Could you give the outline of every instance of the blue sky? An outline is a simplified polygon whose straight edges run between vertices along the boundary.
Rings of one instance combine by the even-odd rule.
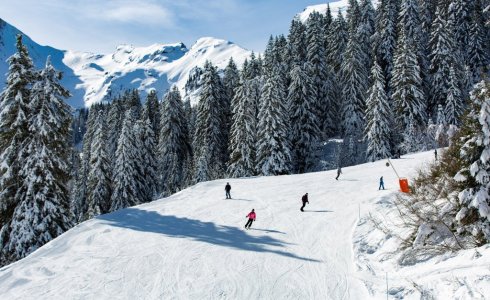
[[[332,1],[295,0],[120,0],[0,0],[0,18],[15,26],[40,44],[52,46],[56,48],[104,53],[113,52],[118,44],[132,44],[136,46],[144,46],[156,43],[172,43],[182,41],[189,47],[200,37],[209,36],[229,40],[245,48],[256,51],[263,51],[270,34],[286,34],[293,16],[309,5],[324,3]]]

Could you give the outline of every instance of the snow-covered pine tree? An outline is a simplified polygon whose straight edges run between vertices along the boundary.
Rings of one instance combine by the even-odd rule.
[[[247,177],[255,175],[256,157],[256,153],[255,149],[256,143],[257,105],[258,101],[254,95],[257,94],[256,87],[257,78],[246,78],[247,72],[247,66],[244,66],[239,86],[232,102],[232,124],[230,134],[229,150],[230,154],[229,165],[227,171],[230,177]]]
[[[359,25],[357,29],[357,33],[359,36],[358,40],[360,44],[361,50],[361,54],[367,70],[370,70],[373,62],[373,36],[375,32],[375,21],[376,13],[373,7],[371,0],[361,0],[360,5],[360,14]]]
[[[220,178],[224,172],[224,167],[227,160],[227,144],[225,128],[226,124],[226,119],[223,110],[223,103],[224,93],[222,83],[219,77],[216,69],[211,62],[207,61],[204,66],[204,72],[202,78],[202,89],[199,103],[197,108],[196,125],[193,139],[194,165],[195,170],[194,181],[199,182]]]
[[[460,123],[461,117],[463,113],[464,109],[464,102],[461,89],[458,84],[458,79],[456,78],[456,74],[453,67],[451,65],[450,70],[449,87],[446,105],[444,110],[445,118],[446,122],[450,125],[454,125],[458,126]]]
[[[379,4],[374,45],[374,50],[379,61],[378,62],[383,70],[387,85],[387,92],[389,89],[388,83],[390,82],[393,68],[393,63],[397,38],[397,20],[399,9],[399,0],[384,0]],[[388,92],[388,97],[390,97],[390,93]]]
[[[121,132],[122,124],[124,117],[124,108],[122,99],[119,97],[110,102],[107,118],[107,127],[108,125],[107,135],[108,143],[107,147],[108,157],[113,166],[115,162],[115,154],[117,147],[117,143]]]
[[[348,5],[346,13],[347,13],[347,18],[349,34],[350,39],[351,35],[356,33],[360,23],[361,16],[361,12],[359,4],[357,0],[348,0]]]
[[[293,161],[293,171],[299,173],[303,173],[314,170],[318,166],[319,160],[319,146],[321,139],[321,133],[319,129],[319,122],[317,114],[314,113],[316,104],[316,100],[313,93],[314,89],[312,79],[306,69],[310,69],[307,62],[304,67],[295,66],[291,73],[291,77],[292,81],[289,87],[288,101],[291,129],[291,145]]]
[[[399,33],[399,38],[404,40],[404,42],[413,46],[420,71],[421,83],[420,87],[424,95],[423,104],[427,103],[427,98],[426,98],[428,86],[424,85],[427,83],[428,62],[425,53],[424,47],[421,43],[422,36],[420,16],[420,9],[418,5],[418,0],[402,0],[400,8],[398,21]]]
[[[275,67],[271,74],[266,74],[266,80],[263,88],[259,106],[257,133],[257,172],[262,175],[278,175],[291,173],[291,157],[290,142],[288,136],[289,128],[288,124],[286,107],[284,102],[285,96],[282,88],[283,84],[279,69]]]
[[[449,87],[448,83],[450,68],[457,60],[461,61],[461,57],[454,57],[459,54],[458,52],[459,46],[455,44],[452,38],[452,34],[449,30],[447,19],[447,13],[444,1],[439,1],[432,26],[430,45],[431,45],[431,53],[430,57],[431,61],[429,72],[431,77],[431,85],[430,96],[427,109],[428,113],[435,116],[438,104],[445,106],[446,105],[447,93]]]
[[[142,106],[138,90],[134,89],[129,91],[128,92],[127,90],[123,96],[123,100],[124,112],[131,111],[132,115],[135,121],[136,120],[140,119],[142,108]]]
[[[342,113],[343,131],[344,135],[361,136],[364,128],[364,121],[365,99],[368,87],[368,76],[365,64],[362,60],[360,45],[356,34],[350,34],[349,41],[342,65],[342,80],[343,94]]]
[[[8,58],[9,67],[6,84],[0,96],[0,246],[2,250],[9,239],[11,229],[10,224],[14,211],[18,204],[15,195],[22,180],[20,173],[20,169],[22,165],[22,158],[19,154],[22,146],[29,135],[28,127],[30,90],[35,79],[36,75],[33,69],[33,64],[26,47],[22,43],[22,36],[18,34],[16,44],[17,52]],[[0,259],[0,265],[7,263]]]
[[[103,108],[101,104],[94,104],[90,109],[86,124],[87,128],[83,138],[83,145],[79,171],[78,172],[73,191],[71,193],[70,207],[75,223],[85,220],[88,207],[87,195],[88,197],[87,188],[87,180],[90,169],[91,152],[92,141],[95,134],[96,124],[96,120],[99,113],[103,113]]]
[[[139,170],[139,175],[137,179],[139,184],[139,191],[141,202],[149,202],[153,200],[157,194],[157,168],[155,135],[153,131],[153,126],[148,115],[143,115],[143,119],[137,121],[136,132],[136,143],[139,147],[139,149],[136,161],[138,172]]]
[[[109,212],[110,207],[112,175],[112,170],[107,149],[107,130],[104,111],[98,111],[94,126],[95,128],[94,135],[91,142],[90,168],[88,173],[87,184],[87,211],[83,219],[90,219],[98,215]]]
[[[468,115],[467,120],[463,125],[461,131],[463,138],[458,142],[461,144],[460,153],[460,157],[463,167],[459,173],[454,178],[461,183],[462,190],[459,194],[459,203],[461,207],[456,217],[458,224],[458,233],[462,235],[468,234],[474,236],[477,246],[490,242],[490,132],[490,82],[486,80],[477,84],[471,94],[470,111]]]
[[[367,124],[365,136],[367,143],[367,161],[373,161],[391,157],[392,153],[390,140],[392,124],[392,110],[389,104],[385,89],[385,79],[381,68],[376,59],[374,59],[374,63],[371,72],[371,78],[372,84],[369,91],[366,103],[366,124]]]
[[[334,97],[334,93],[332,92],[333,78],[333,73],[328,65],[327,66],[324,45],[324,37],[321,24],[322,16],[317,12],[313,12],[309,17],[307,21],[307,29],[306,33],[307,49],[306,56],[307,62],[304,66],[308,75],[311,79],[309,90],[311,97],[314,101],[309,103],[311,111],[316,114],[316,118],[318,132],[314,134],[316,140],[318,141],[326,135],[331,136],[336,130],[335,113],[337,112],[333,109]]]
[[[471,26],[471,14],[470,14],[472,5],[468,5],[467,1],[463,0],[452,0],[448,8],[448,24],[454,36],[454,42],[458,44],[458,50],[461,54],[461,57],[463,61],[463,65],[469,65],[469,55],[468,51],[469,47],[469,34]]]
[[[305,37],[306,30],[306,26],[298,18],[294,18],[291,23],[289,31],[288,40],[291,56],[290,61],[291,69],[293,66],[302,65],[306,60],[306,50],[305,46],[306,42],[306,35]]]
[[[347,45],[348,39],[348,27],[346,22],[341,12],[339,12],[338,15],[332,24],[331,29],[328,33],[326,55],[327,63],[332,67],[335,74],[339,74],[341,70],[341,63],[343,60],[343,55],[345,51]]]
[[[138,152],[141,146],[136,144],[136,119],[134,119],[132,111],[128,110],[125,114],[122,130],[118,142],[118,146],[116,152],[116,161],[114,167],[113,192],[111,196],[111,206],[110,211],[114,211],[139,204],[143,202],[140,191],[140,171],[138,168],[138,159],[140,155]]]
[[[478,82],[484,72],[488,71],[490,67],[488,67],[490,47],[490,38],[488,35],[490,31],[490,25],[485,28],[480,1],[475,1],[471,19],[471,25],[468,36],[469,40],[468,49],[468,62],[470,69],[472,72],[472,84]]]
[[[226,139],[229,140],[230,129],[232,120],[231,119],[232,115],[231,108],[231,103],[236,91],[236,89],[239,83],[240,77],[238,69],[235,63],[231,57],[224,71],[223,80],[222,78],[224,92],[223,103],[223,112],[225,115],[226,121],[225,119],[226,125]]]
[[[190,172],[187,168],[188,163],[191,158],[191,149],[188,130],[185,113],[179,90],[175,86],[166,94],[162,103],[161,112],[161,125],[160,140],[158,146],[158,171],[159,193],[163,196],[167,196],[178,191],[186,186]]]
[[[151,90],[148,94],[145,103],[143,107],[142,120],[149,119],[151,126],[151,128],[154,133],[154,138],[156,143],[158,143],[160,124],[160,107],[156,90]]]
[[[393,95],[395,114],[395,120],[398,127],[395,129],[400,133],[404,133],[404,136],[411,139],[404,141],[404,149],[414,149],[415,145],[406,145],[415,139],[411,138],[413,134],[425,132],[426,108],[424,100],[424,95],[422,89],[422,81],[420,75],[420,68],[417,59],[417,51],[415,45],[409,42],[414,40],[406,38],[405,26],[401,26],[401,31],[395,55],[394,67],[392,80],[390,84]],[[398,143],[399,138],[395,137],[395,142]]]
[[[19,155],[23,158],[21,173],[22,181],[16,195],[18,205],[15,209],[10,226],[11,230],[9,239],[2,242],[2,255],[8,261],[12,261],[22,258],[69,229],[72,225],[69,207],[67,184],[69,177],[69,168],[71,116],[71,109],[65,101],[70,95],[68,91],[60,85],[61,75],[52,67],[49,56],[46,65],[32,89],[29,110],[37,114],[28,114],[29,137],[24,143]]]

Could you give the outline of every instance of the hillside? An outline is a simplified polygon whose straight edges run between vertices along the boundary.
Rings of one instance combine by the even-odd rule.
[[[157,89],[160,99],[163,94],[172,84],[177,84],[183,96],[184,86],[192,69],[196,67],[202,67],[205,61],[209,60],[220,69],[224,69],[231,56],[239,66],[252,53],[231,42],[210,37],[204,37],[195,42],[189,50],[183,43],[168,44],[156,44],[145,47],[135,47],[131,45],[119,45],[114,53],[104,54],[98,54],[68,50],[60,50],[47,46],[41,46],[15,27],[7,23],[0,18],[0,74],[5,75],[8,70],[7,58],[15,52],[15,35],[24,34],[23,42],[27,47],[35,65],[39,69],[43,67],[47,56],[51,54],[53,66],[64,73],[63,85],[71,91],[73,97],[69,99],[69,104],[73,107],[78,108],[109,99],[128,89],[137,89],[141,92],[143,99],[151,89]],[[0,83],[0,90],[4,88],[5,78]],[[197,101],[191,97],[190,101]]]
[[[34,252],[26,258],[0,270],[0,289],[3,299],[299,299],[382,299],[386,297],[386,275],[388,280],[390,298],[420,299],[422,295],[436,299],[482,299],[490,293],[489,275],[490,247],[463,252],[442,257],[428,258],[426,262],[400,268],[396,263],[397,254],[389,253],[394,250],[396,241],[375,229],[368,219],[369,214],[388,216],[395,210],[391,203],[398,190],[397,178],[391,168],[386,167],[384,160],[343,169],[343,173],[336,182],[334,171],[298,175],[212,181],[198,184],[167,198],[102,216],[81,224]],[[404,156],[393,163],[401,175],[409,177],[433,159],[432,152]],[[257,220],[249,231],[242,228],[246,220],[245,216],[253,207],[257,212]],[[302,214],[299,210],[301,195],[309,193],[310,203]],[[228,180],[232,186],[232,200],[224,200],[224,185]],[[384,176],[387,190],[377,191],[379,176]]]

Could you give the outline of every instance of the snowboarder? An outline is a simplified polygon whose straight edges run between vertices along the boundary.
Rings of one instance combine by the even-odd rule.
[[[306,193],[306,194],[302,196],[302,204],[303,204],[301,208],[299,209],[303,212],[305,210],[303,210],[307,202],[308,203],[309,203],[308,198],[308,193]]]
[[[337,170],[337,175],[335,179],[338,180],[338,178],[342,172],[341,169],[340,165]]]
[[[255,222],[256,216],[256,212],[255,214],[254,209],[252,209],[252,211],[245,217],[249,218],[246,224],[245,225],[245,229],[250,229],[250,228],[252,224],[254,220]]]
[[[437,161],[437,149],[434,149],[435,160]]]
[[[383,176],[381,176],[379,182],[379,187],[378,191],[379,190],[382,188],[383,190],[385,189],[384,186]]]
[[[230,195],[231,187],[229,183],[228,181],[225,187],[226,197],[226,199],[231,199],[231,193]]]

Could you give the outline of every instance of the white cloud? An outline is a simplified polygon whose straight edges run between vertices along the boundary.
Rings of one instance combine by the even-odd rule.
[[[112,21],[116,21],[126,23],[136,23],[153,25],[154,24],[162,25],[166,27],[174,27],[174,18],[172,12],[161,5],[154,3],[151,1],[139,1],[137,2],[133,1],[129,2],[125,1],[111,1],[109,5],[98,11],[95,17]]]

